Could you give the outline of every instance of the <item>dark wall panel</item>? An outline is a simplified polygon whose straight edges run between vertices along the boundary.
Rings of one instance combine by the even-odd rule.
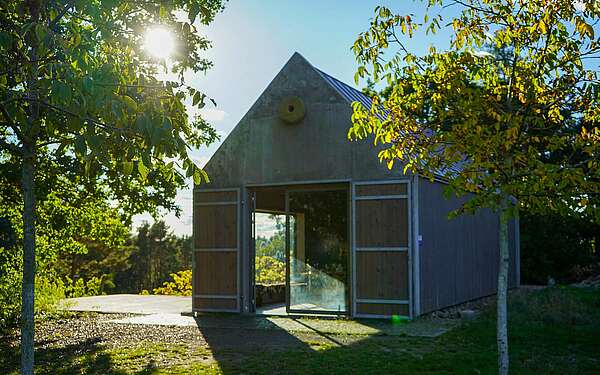
[[[474,215],[462,215],[451,220],[447,219],[449,213],[460,206],[462,201],[456,198],[444,199],[443,192],[445,185],[424,179],[419,179],[419,229],[422,239],[420,250],[420,291],[421,313],[425,313],[485,296],[495,294],[497,286],[497,277],[499,252],[498,233],[499,220],[497,215],[488,210],[481,211]],[[516,258],[515,233],[515,223],[512,222],[510,234],[511,268],[509,285],[514,287],[516,283],[516,274],[515,267],[519,264]]]

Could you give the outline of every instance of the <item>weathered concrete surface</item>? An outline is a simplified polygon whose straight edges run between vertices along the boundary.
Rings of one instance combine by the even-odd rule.
[[[346,137],[351,126],[352,104],[346,100],[324,79],[312,65],[296,52],[273,80],[220,146],[204,168],[212,181],[195,187],[199,189],[236,188],[251,184],[275,184],[297,182],[352,179],[357,180],[386,179],[405,176],[399,162],[391,172],[384,163],[380,162],[372,140],[352,142]],[[278,111],[280,103],[290,97],[300,97],[304,103],[307,115],[296,124],[288,124],[279,118]]]
[[[71,311],[86,311],[106,313],[156,314],[174,314],[179,315],[183,312],[191,311],[191,297],[148,295],[119,294],[115,295],[110,295],[74,298],[62,300],[60,306],[61,309]]]

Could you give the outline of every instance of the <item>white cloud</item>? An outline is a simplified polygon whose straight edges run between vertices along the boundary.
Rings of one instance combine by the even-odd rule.
[[[199,111],[201,117],[210,122],[218,122],[222,121],[227,117],[227,113],[225,111],[214,108],[205,108]]]
[[[209,108],[197,109],[197,107],[188,106],[187,111],[188,109],[188,115],[192,118],[196,116],[196,115],[200,115],[203,119],[209,122],[220,122],[224,120],[228,115],[225,111],[215,108]]]

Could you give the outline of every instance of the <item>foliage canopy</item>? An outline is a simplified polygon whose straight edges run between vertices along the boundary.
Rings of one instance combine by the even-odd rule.
[[[459,194],[476,193],[465,208],[470,210],[482,207],[499,208],[508,195],[516,197],[522,205],[534,210],[578,208],[585,209],[591,195],[599,192],[600,129],[599,84],[595,61],[600,55],[600,43],[591,24],[600,17],[600,5],[594,1],[502,1],[494,0],[442,1],[432,0],[423,22],[416,21],[415,15],[396,15],[389,8],[379,7],[368,31],[360,34],[353,47],[360,64],[355,78],[371,77],[376,81],[384,80],[388,85],[384,95],[374,94],[372,108],[365,108],[356,102],[349,137],[361,139],[371,135],[383,148],[379,155],[391,167],[397,159],[408,169],[429,177],[442,177],[449,182],[451,190]],[[408,51],[402,38],[424,29],[428,33],[437,32],[445,21],[453,28],[451,48],[442,52],[431,46],[428,54],[420,57]],[[462,7],[457,17],[444,21],[440,5]],[[484,52],[485,46],[490,46],[501,53]]]

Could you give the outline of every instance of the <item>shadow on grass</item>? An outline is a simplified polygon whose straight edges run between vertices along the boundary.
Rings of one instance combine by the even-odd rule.
[[[321,345],[312,345],[303,338],[294,337],[295,333],[283,332],[277,335],[299,341],[298,345],[274,347],[269,337],[265,337],[262,344],[255,336],[262,334],[247,330],[235,333],[240,340],[254,340],[250,350],[244,350],[240,341],[238,346],[230,345],[230,349],[238,355],[234,360],[223,353],[224,338],[214,336],[219,334],[199,327],[214,353],[221,371],[226,374],[344,374],[348,373],[369,374],[395,373],[412,374],[496,374],[497,370],[494,306],[490,306],[477,320],[466,323],[437,338],[423,338],[399,336],[372,335],[349,341],[341,335],[332,335],[309,326],[313,337],[321,336]],[[511,363],[512,372],[522,374],[554,373],[559,374],[584,374],[600,373],[600,356],[597,351],[600,346],[600,290],[577,290],[570,288],[556,288],[551,290],[533,293],[517,294],[511,298],[509,331]],[[377,327],[385,323],[372,324]]]
[[[437,338],[408,337],[402,333],[409,327],[418,327],[421,332],[436,328],[417,322],[408,326],[393,324],[392,320],[359,320],[360,324],[380,333],[375,335],[347,335],[328,326],[301,319],[292,320],[303,328],[301,332],[283,329],[272,321],[253,317],[233,316],[225,317],[228,328],[220,329],[197,319],[198,327],[218,363],[218,370],[225,374],[345,374],[349,373],[372,374],[393,373],[416,374],[497,374],[495,306],[489,306],[479,319],[462,325]],[[600,345],[600,291],[559,287],[536,292],[511,293],[509,312],[510,316],[511,364],[514,373],[525,374],[554,373],[567,374],[598,373],[600,358],[596,350]],[[202,373],[206,368],[190,368],[188,373]]]
[[[100,343],[100,339],[89,339],[85,341],[57,348],[36,348],[35,357],[35,374],[86,374],[101,375],[112,374],[117,375],[132,374],[130,370],[126,371],[117,367],[110,353],[104,350]],[[20,370],[20,347],[11,345],[5,339],[0,344],[0,374],[18,374]],[[154,374],[157,370],[154,361],[150,361],[144,368],[134,373],[137,374]]]

